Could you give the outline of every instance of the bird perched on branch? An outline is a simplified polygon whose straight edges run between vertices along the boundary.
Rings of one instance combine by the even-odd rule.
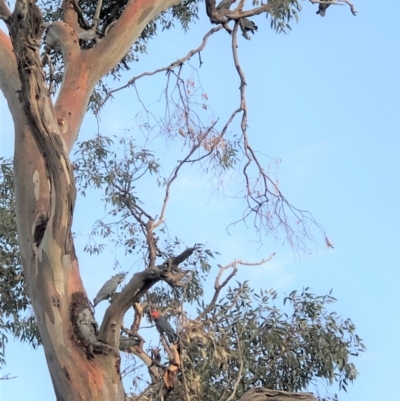
[[[245,17],[240,19],[242,30],[247,31],[245,32],[250,31],[254,34],[255,33],[253,32],[258,30],[258,28],[253,21]]]
[[[240,19],[240,25],[245,38],[249,39],[249,38],[245,33],[245,32],[250,31],[254,34],[254,32],[258,30],[258,28],[253,21],[247,18],[244,17]],[[229,10],[232,4],[236,2],[236,0],[223,0],[217,5],[216,10],[220,10],[225,9]]]
[[[317,12],[315,13],[318,14],[323,17],[325,16],[326,9],[331,5],[330,3],[326,4],[320,3],[319,6],[319,8]]]
[[[227,9],[229,10],[232,4],[236,2],[236,0],[223,0],[216,6],[216,10]]]
[[[161,335],[165,333],[168,338],[168,340],[171,344],[175,343],[178,337],[169,322],[163,317],[160,314],[156,309],[153,309],[150,314],[154,320],[155,322],[156,327],[158,331]]]
[[[126,274],[127,273],[120,273],[116,275],[115,275],[104,284],[94,299],[94,307],[100,302],[107,299],[113,295],[114,295],[118,286],[123,280]]]

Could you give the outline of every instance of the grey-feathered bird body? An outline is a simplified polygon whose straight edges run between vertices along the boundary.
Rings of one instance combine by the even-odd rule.
[[[253,32],[258,30],[258,28],[253,21],[249,19],[244,17],[245,18],[241,18],[241,23],[245,31],[250,31],[254,34],[255,33]]]
[[[178,337],[169,322],[162,316],[160,314],[156,309],[151,312],[151,316],[153,317],[157,329],[160,334],[166,334],[168,340],[171,344],[175,343],[178,338]]]
[[[236,0],[223,0],[216,6],[216,10],[227,9],[229,10],[232,4],[236,2]]]
[[[113,295],[115,293],[118,286],[123,280],[126,274],[127,273],[121,273],[116,275],[115,275],[108,280],[102,287],[94,299],[94,306],[95,306],[100,302],[107,299]]]
[[[317,12],[315,13],[318,14],[323,17],[325,16],[326,9],[332,4],[324,4],[320,3],[319,6],[319,8]]]

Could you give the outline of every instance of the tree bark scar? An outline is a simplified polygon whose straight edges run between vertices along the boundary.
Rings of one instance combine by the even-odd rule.
[[[144,10],[138,20],[138,22],[139,24],[143,22],[151,12],[152,11],[154,7],[148,7],[148,8]]]
[[[39,216],[39,217],[35,226],[34,233],[34,242],[38,248],[41,243],[49,220],[48,216],[43,215]]]
[[[75,341],[85,352],[87,359],[93,359],[95,354],[94,349],[96,338],[95,320],[86,296],[80,292],[76,292],[72,294],[70,306],[70,319]]]

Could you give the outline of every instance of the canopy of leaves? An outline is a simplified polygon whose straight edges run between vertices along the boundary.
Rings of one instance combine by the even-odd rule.
[[[291,307],[281,310],[274,306],[274,301],[278,294],[273,290],[256,292],[246,282],[229,289],[225,298],[220,300],[216,308],[202,320],[189,320],[185,316],[181,316],[181,343],[184,354],[184,368],[180,383],[173,391],[172,399],[182,399],[186,385],[191,399],[212,401],[225,400],[236,390],[235,399],[239,399],[243,393],[256,386],[295,392],[307,390],[312,385],[322,393],[318,395],[321,400],[337,400],[337,395],[324,390],[326,386],[337,382],[339,389],[346,390],[346,386],[354,380],[358,374],[352,359],[365,349],[361,339],[355,332],[355,327],[351,320],[341,318],[334,312],[329,312],[327,307],[336,300],[331,295],[316,296],[308,292],[308,287],[300,293],[294,291],[284,300],[289,302]],[[199,300],[198,314],[202,312],[205,307],[203,300]]]
[[[214,255],[209,249],[199,249],[183,266],[189,272],[184,287],[171,288],[159,284],[147,294],[147,302],[157,306],[168,305],[167,316],[174,316],[180,323],[179,329],[184,360],[180,381],[173,391],[172,398],[181,399],[189,393],[190,398],[209,401],[235,399],[254,386],[290,391],[306,390],[321,379],[329,384],[337,382],[341,390],[356,378],[357,372],[351,358],[364,350],[364,345],[356,333],[353,323],[327,310],[326,306],[336,300],[330,295],[316,296],[304,290],[300,295],[295,291],[285,298],[293,308],[280,310],[272,304],[277,295],[274,291],[255,293],[246,281],[228,289],[226,295],[209,312],[204,301],[204,283],[211,269],[210,259]],[[100,253],[105,246],[96,242],[95,238],[106,239],[125,249],[126,253],[146,253],[150,259],[150,243],[146,224],[155,220],[145,209],[135,190],[135,182],[148,174],[155,175],[158,186],[166,186],[168,181],[160,175],[158,161],[149,149],[138,148],[132,140],[119,140],[122,151],[111,149],[113,141],[109,138],[98,136],[79,145],[74,166],[77,185],[84,196],[89,187],[103,191],[102,200],[107,208],[107,217],[96,222],[85,250],[90,253]],[[4,348],[8,332],[35,346],[40,342],[34,318],[29,308],[29,300],[25,292],[16,227],[14,187],[11,161],[0,159],[0,186],[0,361],[4,364]],[[131,50],[110,73],[118,79],[122,69],[129,69],[129,63],[138,59],[138,53],[146,52],[146,45],[160,30],[169,29],[178,22],[185,31],[198,16],[198,0],[185,0],[149,23]],[[74,4],[79,11],[80,24],[87,31],[95,27],[96,38],[79,42],[83,49],[91,48],[106,35],[125,8],[128,1],[104,2],[97,22],[93,20],[96,3],[87,0]],[[290,28],[289,23],[301,8],[296,0],[269,0],[274,5],[270,13],[272,27],[280,33]],[[151,242],[155,244],[157,257],[164,261],[175,255],[182,244],[177,237],[169,238],[162,224]],[[44,19],[49,22],[58,20],[63,16],[58,2],[42,0],[38,3],[44,12]],[[96,110],[110,90],[100,81],[92,97],[91,106]],[[56,70],[54,77],[56,85],[62,81],[62,61],[59,53],[53,50],[50,54]],[[235,149],[226,146],[218,161],[228,168],[235,162]],[[186,305],[197,305],[200,318],[192,320],[184,311]],[[333,397],[324,393],[321,399]],[[217,145],[209,144],[211,150]],[[137,373],[135,367],[129,372]]]

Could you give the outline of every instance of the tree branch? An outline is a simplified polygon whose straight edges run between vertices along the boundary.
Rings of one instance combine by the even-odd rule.
[[[228,283],[237,272],[237,265],[254,266],[258,266],[266,263],[271,260],[275,256],[275,252],[267,258],[263,259],[259,262],[249,263],[251,262],[244,262],[241,260],[236,260],[227,265],[223,266],[219,265],[220,269],[217,275],[214,286],[215,292],[213,297],[210,303],[194,320],[199,321],[215,308],[219,295],[221,291]],[[232,271],[228,277],[227,277],[221,285],[220,282],[221,277],[225,270],[230,269],[228,268],[232,268]]]
[[[141,272],[134,274],[132,278],[120,293],[116,294],[110,305],[107,309],[99,331],[98,340],[111,346],[118,348],[120,339],[119,332],[123,318],[130,306],[139,301],[141,296],[145,294],[153,285],[162,280],[173,286],[183,286],[183,278],[187,276],[188,272],[177,268],[170,263],[165,263],[160,266],[150,267]]]
[[[139,75],[132,78],[125,84],[108,92],[104,100],[99,107],[99,109],[104,106],[107,101],[113,94],[134,84],[138,80],[146,76],[150,76],[155,75],[161,72],[167,71],[171,71],[175,69],[180,66],[187,61],[196,54],[200,53],[205,47],[207,43],[208,38],[215,33],[221,30],[224,27],[221,25],[211,29],[203,38],[201,45],[195,49],[193,49],[185,56],[172,63],[168,66],[160,68],[150,72],[145,72]]]
[[[160,216],[157,222],[154,223],[153,228],[155,229],[164,222],[166,209],[169,198],[170,190],[172,183],[176,180],[179,171],[184,164],[190,161],[190,158],[197,149],[201,146],[203,141],[215,126],[216,122],[208,129],[198,138],[197,143],[193,146],[191,150],[184,159],[180,161],[173,171],[167,183],[165,193],[163,204],[161,210]]]
[[[130,353],[134,355],[140,359],[147,367],[149,371],[149,373],[152,378],[153,384],[155,380],[161,378],[156,365],[151,357],[141,350],[138,350],[137,347],[132,339],[122,337],[120,343],[119,347],[121,351]]]
[[[49,48],[57,50],[61,50],[63,58],[64,64],[64,69],[68,69],[69,64],[71,59],[77,58],[81,54],[81,50],[79,45],[78,38],[75,32],[69,25],[64,22],[57,21],[49,26],[46,37],[46,44]]]
[[[124,57],[147,24],[157,15],[180,2],[179,0],[129,0],[121,16],[105,38],[94,48],[87,51],[88,57],[92,59],[93,78],[96,82],[116,65]]]
[[[57,118],[66,122],[68,129],[63,136],[69,151],[76,140],[92,92],[97,82],[115,66],[123,58],[150,20],[173,5],[179,3],[179,0],[129,0],[123,13],[110,32],[97,46],[82,53],[77,59],[73,59],[64,73],[63,80],[55,106]],[[64,21],[72,28],[78,32],[80,28],[77,19],[77,15],[70,0],[65,0],[63,4],[64,12]],[[88,72],[84,75],[79,75],[75,72],[83,68]]]
[[[215,0],[205,0],[206,11],[212,23],[221,24],[227,23],[229,19],[237,21],[244,17],[249,17],[260,14],[265,13],[269,13],[272,9],[277,8],[282,5],[286,3],[286,0],[275,1],[273,2],[269,2],[259,7],[246,11],[241,11],[241,6],[240,2],[236,9],[232,11],[228,9],[215,10]]]
[[[73,4],[73,0],[63,0],[62,6],[63,12],[63,21],[69,25],[75,32],[78,35],[81,29],[81,28],[78,21],[78,16]]]
[[[308,0],[313,4],[321,4],[338,5],[343,6],[345,5],[340,3],[345,3],[349,6],[350,10],[354,16],[356,16],[358,12],[355,9],[355,7],[350,1],[346,0]]]
[[[25,120],[18,94],[21,90],[21,82],[18,73],[18,68],[15,55],[10,38],[0,29],[0,89],[3,93],[6,99],[14,121]]]

